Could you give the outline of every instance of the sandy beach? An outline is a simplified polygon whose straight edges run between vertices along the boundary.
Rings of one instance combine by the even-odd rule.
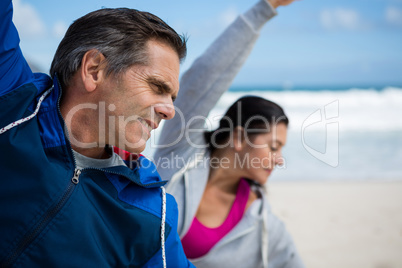
[[[268,195],[274,212],[284,221],[293,237],[307,268],[402,268],[402,182],[273,182],[268,185]]]

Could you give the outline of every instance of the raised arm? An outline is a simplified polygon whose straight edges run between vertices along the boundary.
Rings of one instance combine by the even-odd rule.
[[[187,162],[205,144],[202,131],[205,119],[203,120],[214,106],[221,96],[229,87],[250,53],[259,35],[259,31],[267,21],[277,14],[272,6],[265,0],[261,0],[249,10],[237,18],[212,44],[206,51],[206,52],[195,61],[187,72],[183,74],[180,85],[180,92],[175,104],[177,108],[175,118],[165,122],[160,137],[159,146],[165,146],[165,148],[158,148],[155,154],[155,160],[158,164],[164,157],[180,157],[180,163]],[[169,179],[182,166],[174,164],[167,168],[159,168],[162,178]],[[201,131],[192,131],[198,129]]]
[[[0,18],[1,22],[0,27],[0,96],[4,95],[26,83],[32,82],[34,80],[33,75],[27,63],[22,54],[19,44],[20,39],[19,38],[18,33],[12,21],[13,9],[11,0],[0,0]]]

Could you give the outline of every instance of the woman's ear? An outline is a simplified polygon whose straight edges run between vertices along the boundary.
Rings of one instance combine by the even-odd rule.
[[[240,126],[237,126],[233,131],[232,133],[233,145],[236,152],[239,152],[244,148],[245,144],[245,137],[244,128]]]
[[[105,58],[103,54],[95,49],[87,51],[84,55],[82,59],[81,66],[81,78],[85,88],[87,92],[91,92],[95,90],[104,77],[105,63]]]

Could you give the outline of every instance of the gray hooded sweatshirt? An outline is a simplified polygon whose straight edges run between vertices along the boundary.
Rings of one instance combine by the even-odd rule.
[[[227,90],[251,51],[259,35],[260,30],[266,22],[277,13],[265,0],[261,0],[245,13],[239,16],[207,50],[203,55],[196,60],[188,71],[183,74],[180,85],[180,93],[175,103],[176,109],[176,115],[174,119],[165,122],[160,137],[158,148],[155,153],[155,161],[162,178],[170,180],[166,190],[176,198],[179,212],[178,231],[181,238],[186,234],[194,218],[203,194],[208,179],[209,169],[209,155],[203,134],[206,129],[205,124],[205,119],[210,111],[215,105],[223,93]],[[253,202],[247,210],[239,223],[205,255],[199,258],[189,260],[198,268],[208,267],[271,268],[287,267],[300,268],[304,267],[293,242],[283,223],[273,214],[267,201],[265,192],[257,188],[253,189],[259,193],[260,198]]]

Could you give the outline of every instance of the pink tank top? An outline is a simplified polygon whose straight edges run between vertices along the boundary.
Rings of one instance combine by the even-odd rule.
[[[201,257],[208,253],[211,248],[236,226],[243,216],[249,196],[250,188],[248,183],[245,179],[241,179],[237,190],[236,197],[228,216],[221,226],[214,228],[210,228],[205,226],[195,217],[186,235],[181,239],[186,256],[192,259]]]

